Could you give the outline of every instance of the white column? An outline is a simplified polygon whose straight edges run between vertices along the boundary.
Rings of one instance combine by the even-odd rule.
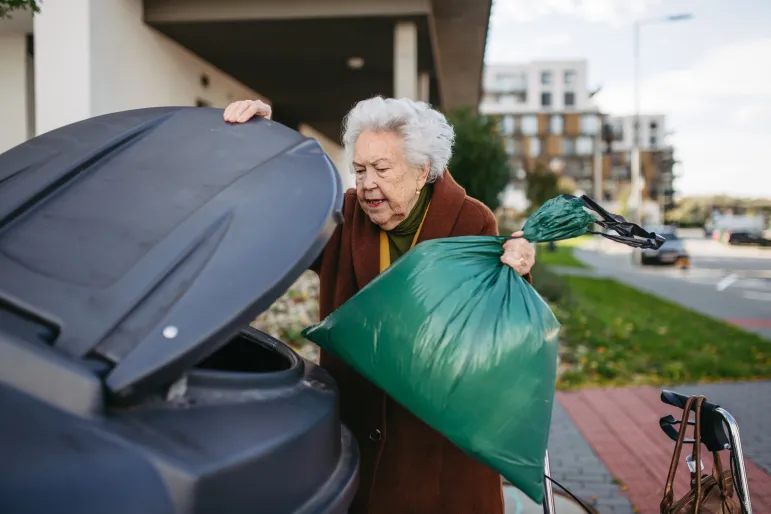
[[[53,2],[46,2],[40,13],[33,17],[35,50],[35,86],[36,133],[41,134],[62,126],[91,117],[91,65],[92,61],[91,24],[99,20],[92,19],[92,0],[57,0]]]
[[[399,98],[404,97],[412,99],[418,99],[418,46],[417,27],[414,22],[399,22],[395,25],[394,38],[394,97]]]
[[[29,87],[27,75],[26,33],[15,33],[0,37],[0,98],[0,154],[5,151],[24,142],[28,137],[29,124],[28,119],[28,97]]]
[[[430,76],[428,72],[421,72],[419,75],[419,100],[426,102],[429,102],[430,98]]]

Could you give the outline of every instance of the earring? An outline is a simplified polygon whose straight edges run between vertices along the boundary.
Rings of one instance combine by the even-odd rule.
[[[420,195],[421,190],[420,189],[416,189],[415,194],[416,196]]]

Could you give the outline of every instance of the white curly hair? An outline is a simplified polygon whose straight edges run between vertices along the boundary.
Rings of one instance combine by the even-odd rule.
[[[428,103],[404,98],[385,98],[378,96],[358,102],[349,112],[344,119],[343,142],[346,160],[353,173],[353,159],[354,147],[360,134],[367,130],[379,132],[396,132],[403,138],[406,158],[409,163],[416,167],[430,166],[427,182],[432,183],[442,176],[450,160],[455,137],[454,129],[443,114],[431,107]]]

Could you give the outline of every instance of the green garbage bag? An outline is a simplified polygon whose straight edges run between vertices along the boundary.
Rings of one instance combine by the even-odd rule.
[[[320,323],[305,329],[303,335],[326,351],[335,354],[472,457],[496,470],[538,504],[543,500],[544,463],[554,397],[560,324],[546,303],[527,281],[499,260],[507,237],[473,236],[432,240],[420,243]],[[550,200],[526,221],[523,236],[533,242],[562,240],[585,234],[596,220],[580,198],[564,195]]]

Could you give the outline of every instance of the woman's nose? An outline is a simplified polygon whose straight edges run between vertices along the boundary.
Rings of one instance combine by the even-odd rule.
[[[371,190],[377,188],[377,184],[375,178],[375,173],[368,170],[366,170],[362,179],[363,181],[363,188],[367,190]]]

